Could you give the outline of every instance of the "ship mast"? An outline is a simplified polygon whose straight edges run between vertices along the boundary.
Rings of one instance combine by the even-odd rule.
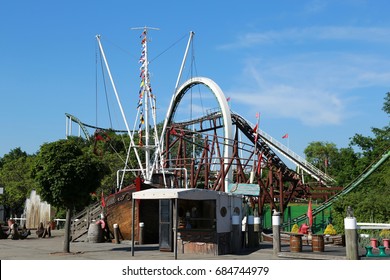
[[[148,27],[141,27],[131,28],[134,30],[143,30],[141,36],[142,53],[139,62],[141,63],[140,72],[141,82],[140,86],[139,97],[140,97],[138,107],[141,111],[140,110],[139,131],[138,130],[140,139],[139,146],[145,149],[145,181],[150,181],[152,173],[151,158],[150,154],[151,149],[156,148],[155,145],[150,146],[150,129],[149,125],[150,121],[150,113],[153,113],[152,117],[155,118],[155,100],[150,84],[150,80],[148,66],[149,66],[148,53],[148,30],[160,30],[157,28]],[[144,125],[145,139],[144,143],[142,140],[142,125]]]

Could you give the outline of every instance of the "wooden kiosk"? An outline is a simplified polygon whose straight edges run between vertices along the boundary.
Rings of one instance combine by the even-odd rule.
[[[159,200],[159,217],[159,245],[161,251],[174,251],[176,260],[178,252],[184,254],[188,253],[217,255],[231,253],[234,248],[238,248],[242,237],[234,235],[240,234],[240,231],[235,229],[241,228],[242,212],[241,214],[242,200],[242,196],[228,193],[202,189],[190,189],[186,188],[164,189],[159,188],[140,191],[132,193],[133,204],[133,213],[134,213],[135,200]],[[132,255],[134,255],[134,232],[135,216],[133,214],[132,219],[132,223],[133,227],[132,232]]]

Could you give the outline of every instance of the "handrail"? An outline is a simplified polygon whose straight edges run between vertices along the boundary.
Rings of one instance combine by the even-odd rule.
[[[358,221],[357,225],[357,229],[390,229],[390,224],[380,223],[359,223]]]
[[[299,166],[304,169],[307,173],[315,178],[319,181],[325,180],[324,184],[326,185],[327,182],[335,182],[335,180],[331,177],[307,161],[302,157],[284,145],[267,133],[259,128],[258,129],[258,133],[262,139],[272,146],[276,149],[287,158],[295,164]],[[233,112],[231,113],[245,120],[252,127],[254,127],[254,124],[240,116],[238,113]]]
[[[368,177],[383,163],[390,157],[390,150],[389,150],[381,156],[381,158],[376,162],[368,167],[368,171],[367,171],[360,175],[356,178],[350,183],[339,193],[332,197],[328,200],[326,201],[318,207],[314,209],[313,210],[313,215],[315,215],[320,212],[327,208],[331,205],[338,199],[342,196],[348,193],[354,189],[358,186]],[[307,214],[304,214],[294,219],[297,222],[301,221],[307,218]]]

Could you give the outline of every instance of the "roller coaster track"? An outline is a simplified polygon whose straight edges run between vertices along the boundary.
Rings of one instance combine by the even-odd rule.
[[[271,162],[273,166],[277,169],[283,170],[283,174],[288,178],[298,177],[298,175],[285,164],[261,138],[257,138],[257,147],[263,154],[264,161]],[[236,114],[231,115],[232,120],[232,124],[237,126],[244,135],[254,144],[255,140],[255,135],[253,132],[253,128],[249,125],[245,119],[240,116]],[[221,112],[215,111],[199,118],[188,121],[175,123],[173,125],[176,127],[188,127],[196,123],[217,118],[222,118]],[[204,128],[196,131],[196,133],[203,133],[215,129],[215,128]],[[221,125],[216,128],[220,128],[223,126]]]
[[[277,151],[302,169],[312,177],[326,186],[336,181],[335,180],[308,162],[303,158],[282,144],[265,132],[259,129],[257,131],[258,135],[256,144],[262,151],[265,157],[269,160],[271,160],[273,165],[283,170],[292,172],[280,158],[276,155],[272,149]],[[251,140],[254,145],[254,143],[256,138],[253,129],[255,125],[252,124],[237,113],[231,112],[232,123],[238,127],[247,138]],[[221,116],[221,112],[214,112],[205,116],[185,122],[175,123],[178,126],[189,126],[200,121]]]
[[[258,141],[263,141],[270,146],[279,152],[288,159],[301,168],[306,172],[312,177],[319,181],[326,186],[330,183],[335,181],[335,180],[308,162],[303,158],[282,144],[274,138],[262,130],[258,128]],[[242,128],[242,131],[253,131],[254,125],[250,123],[242,117],[236,113],[232,113],[232,118],[236,124]]]
[[[67,120],[66,137],[70,136],[70,123],[73,122],[78,124],[80,128],[83,132],[86,139],[89,140],[90,140],[91,136],[88,131],[87,128],[91,128],[97,130],[109,130],[106,128],[104,128],[91,125],[81,122],[78,118],[68,113],[65,113]],[[124,130],[120,130],[108,129],[114,132],[126,133],[128,131]]]
[[[313,216],[321,212],[330,206],[341,197],[347,194],[353,190],[357,187],[366,179],[382,164],[390,157],[390,150],[385,153],[382,156],[377,162],[368,167],[368,170],[359,176],[348,185],[340,192],[326,201],[322,204],[314,209],[313,208],[312,214],[313,212]],[[297,223],[307,219],[307,215],[305,214],[293,219]]]

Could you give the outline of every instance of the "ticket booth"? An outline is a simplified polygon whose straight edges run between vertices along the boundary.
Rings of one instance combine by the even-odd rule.
[[[242,219],[241,207],[242,205],[242,196],[228,193],[202,189],[149,189],[144,191],[134,192],[132,196],[133,200],[144,199],[155,199],[159,200],[159,220],[160,251],[175,251],[175,257],[179,254],[193,253],[198,254],[209,254],[218,255],[230,253],[236,248],[238,248],[241,238],[238,236],[234,236],[236,228],[240,228],[240,223]],[[133,214],[133,225],[137,222]],[[134,246],[133,240],[131,245]]]

